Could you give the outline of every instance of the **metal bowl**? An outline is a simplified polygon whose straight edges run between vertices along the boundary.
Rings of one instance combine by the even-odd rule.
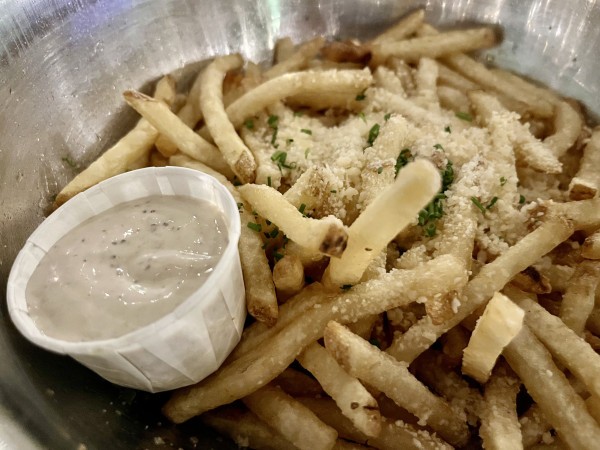
[[[79,448],[165,448],[236,448],[233,444],[193,420],[177,428],[169,424],[158,412],[165,396],[145,394],[113,386],[70,359],[39,350],[19,335],[8,318],[4,299],[7,275],[17,252],[48,211],[52,198],[73,176],[118,139],[136,120],[136,114],[125,107],[120,94],[126,89],[144,87],[161,75],[221,53],[241,52],[245,58],[258,62],[268,60],[276,38],[289,35],[296,43],[318,35],[369,38],[417,7],[426,7],[428,21],[445,28],[475,23],[500,24],[504,38],[502,45],[486,53],[485,57],[499,66],[525,74],[583,102],[591,114],[600,113],[599,61],[594,53],[600,42],[600,5],[594,0],[442,0],[438,1],[398,0],[225,0],[221,1],[185,0],[1,0],[0,5],[0,225],[0,362],[0,448]]]

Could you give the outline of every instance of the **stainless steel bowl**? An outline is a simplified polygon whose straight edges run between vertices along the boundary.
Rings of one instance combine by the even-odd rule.
[[[427,20],[446,28],[474,23],[500,24],[504,34],[503,44],[487,53],[486,58],[498,65],[525,74],[583,102],[591,113],[600,113],[600,63],[595,54],[600,42],[600,4],[594,0],[461,0],[420,1],[416,0],[224,0],[220,1],[186,0],[0,0],[0,297],[0,448],[77,448],[82,443],[88,448],[162,448],[171,444],[176,448],[233,448],[232,444],[193,421],[180,427],[172,427],[158,413],[165,396],[154,396],[112,386],[70,359],[45,352],[26,342],[16,331],[7,315],[4,297],[8,272],[18,250],[48,211],[52,197],[73,176],[122,135],[136,121],[136,114],[124,106],[121,91],[146,85],[160,75],[215,55],[238,51],[251,61],[267,61],[276,38],[289,35],[296,43],[317,35],[368,38],[418,6],[427,8]],[[77,167],[72,167],[64,160],[67,156]]]

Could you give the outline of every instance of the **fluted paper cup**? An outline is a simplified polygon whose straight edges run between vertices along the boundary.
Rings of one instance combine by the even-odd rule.
[[[168,390],[196,383],[217,369],[240,339],[246,315],[244,287],[238,251],[240,223],[237,205],[227,189],[212,177],[191,169],[176,167],[140,169],[111,178],[72,198],[46,219],[29,238],[15,260],[8,280],[7,299],[10,316],[21,333],[32,342],[50,351],[69,355],[113,383],[152,392]],[[42,258],[59,239],[82,222],[116,205],[151,195],[185,195],[205,200],[215,205],[223,212],[226,219],[229,242],[213,272],[201,287],[171,312],[155,322],[120,337],[98,341],[70,342],[48,337],[38,329],[29,314],[25,294],[28,281]]]

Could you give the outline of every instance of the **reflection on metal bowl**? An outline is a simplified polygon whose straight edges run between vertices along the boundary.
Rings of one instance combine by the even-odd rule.
[[[108,0],[100,2],[93,0],[4,0],[0,20],[0,210],[0,296],[0,361],[0,448],[77,448],[80,443],[89,448],[161,448],[166,444],[178,448],[236,448],[233,444],[193,421],[177,428],[169,424],[158,412],[166,397],[139,393],[111,385],[73,361],[35,348],[18,334],[8,318],[4,298],[8,272],[18,250],[47,213],[53,196],[69,179],[118,139],[137,119],[134,112],[126,108],[120,92],[146,85],[160,75],[215,55],[239,51],[252,61],[267,61],[276,38],[289,35],[296,43],[317,35],[368,38],[418,6],[426,8],[428,21],[446,28],[471,23],[499,24],[503,31],[503,43],[485,54],[487,60],[544,82],[564,94],[581,100],[591,113],[600,113],[597,48],[600,43],[600,5],[594,0],[561,1],[557,0],[467,0],[449,1],[347,0],[293,1],[263,0],[228,0],[221,2],[182,0]],[[62,159],[76,162],[73,168]]]

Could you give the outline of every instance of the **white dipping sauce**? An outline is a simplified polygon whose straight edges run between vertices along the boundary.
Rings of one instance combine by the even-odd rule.
[[[225,217],[218,207],[206,201],[184,196],[150,196],[115,206],[81,224],[58,241],[41,260],[27,285],[26,294],[29,313],[39,330],[48,336],[68,341],[85,341],[115,338],[154,322],[172,311],[202,285],[210,275],[228,244],[228,238]]]

